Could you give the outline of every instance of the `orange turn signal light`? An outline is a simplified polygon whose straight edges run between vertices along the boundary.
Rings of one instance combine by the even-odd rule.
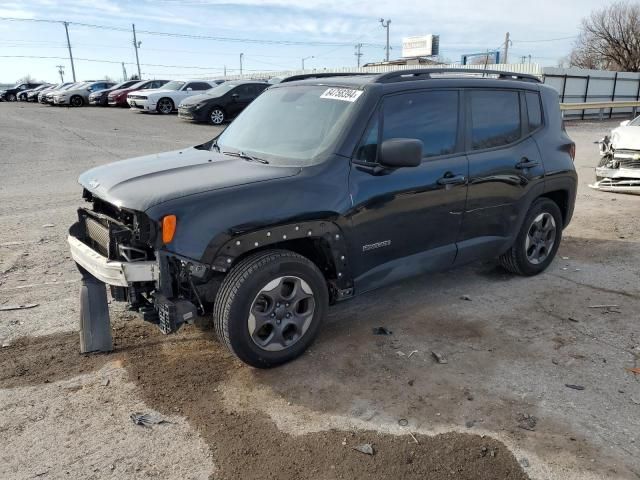
[[[162,222],[162,239],[164,244],[168,244],[173,240],[175,233],[176,229],[177,219],[175,215],[168,215],[163,217]]]

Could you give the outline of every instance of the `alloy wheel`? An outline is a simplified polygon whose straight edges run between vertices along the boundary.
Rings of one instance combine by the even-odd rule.
[[[526,239],[525,250],[528,261],[532,264],[537,265],[543,263],[548,257],[552,251],[556,237],[556,224],[552,215],[546,211],[536,216],[529,228]]]
[[[252,302],[247,323],[249,335],[253,341],[259,348],[269,351],[280,351],[290,347],[299,341],[305,334],[312,322],[316,308],[315,297],[311,288],[307,282],[296,276],[283,276],[273,280],[263,287]]]
[[[164,114],[168,114],[172,112],[173,110],[173,106],[170,100],[168,99],[161,99],[158,103],[157,109],[160,113]]]
[[[71,98],[71,105],[75,107],[79,107],[82,106],[83,102],[82,98],[77,96]]]
[[[215,108],[217,109],[213,109],[210,115],[211,122],[216,125],[219,125],[223,123],[224,119],[224,113],[222,110]]]

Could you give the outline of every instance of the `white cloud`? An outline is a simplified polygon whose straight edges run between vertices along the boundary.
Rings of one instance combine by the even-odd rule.
[[[31,11],[25,10],[20,8],[0,8],[0,17],[5,17],[25,19],[30,19],[35,18],[35,14]],[[5,5],[5,7],[11,6],[9,5]],[[11,4],[12,7],[15,4]]]

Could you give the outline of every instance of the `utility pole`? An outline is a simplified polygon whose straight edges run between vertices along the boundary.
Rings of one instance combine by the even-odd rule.
[[[505,37],[504,50],[504,63],[507,64],[508,64],[508,54],[510,43],[511,43],[510,38],[510,34],[511,33],[507,32]]]
[[[361,49],[363,45],[362,43],[359,43],[355,45],[355,49],[356,49],[355,55],[357,58],[357,66],[359,69],[360,65],[360,60],[363,55],[363,53],[361,53]]]
[[[122,62],[123,77],[123,81],[127,81],[127,79],[128,79],[126,70],[124,62]]]
[[[382,27],[386,29],[386,60],[388,63],[389,59],[389,52],[390,48],[389,41],[389,25],[391,22],[391,20],[387,19],[385,24],[384,18],[380,18],[380,22],[382,26]]]
[[[243,58],[244,54],[242,53],[241,52],[239,56],[240,64],[240,76],[244,75],[243,74]]]
[[[64,76],[63,78],[64,72],[64,68],[66,68],[62,65],[57,65],[59,76],[60,74],[61,83],[64,83]]]
[[[302,69],[304,72],[305,68],[305,60],[316,58],[313,56],[308,56],[310,57],[305,57],[301,59],[302,61]]]
[[[133,43],[135,51],[138,74],[138,79],[142,81],[139,59],[138,50],[142,42],[138,42],[136,37],[135,24],[132,24],[133,38]]]
[[[224,74],[223,72],[223,76],[226,80],[227,73],[226,72],[226,65],[224,65],[224,71],[223,69]]]
[[[65,28],[67,43],[72,71],[73,81],[76,82],[76,77],[74,63],[70,41],[69,37],[68,26],[68,22],[64,21],[66,22],[63,22]]]

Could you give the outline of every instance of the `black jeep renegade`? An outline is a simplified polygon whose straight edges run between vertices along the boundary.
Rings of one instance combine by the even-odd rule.
[[[220,340],[244,362],[257,367],[275,366],[299,356],[313,341],[331,304],[411,276],[446,269],[478,259],[495,257],[509,271],[523,275],[540,274],[553,260],[574,208],[577,180],[573,159],[576,147],[564,130],[556,92],[529,75],[488,71],[412,70],[373,75],[320,75],[292,78],[266,89],[219,137],[197,147],[122,161],[87,171],[79,179],[91,208],[79,208],[79,221],[71,228],[69,239],[72,255],[83,273],[110,285],[112,296],[131,305],[168,334],[197,315],[211,315]]]

